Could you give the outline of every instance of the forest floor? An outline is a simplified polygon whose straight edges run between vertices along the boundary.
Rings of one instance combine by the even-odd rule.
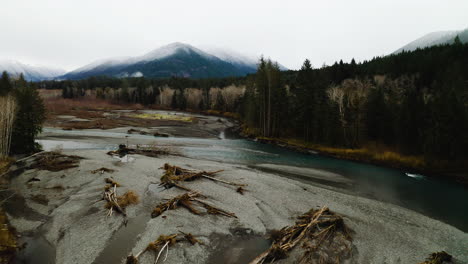
[[[107,150],[91,149],[62,150],[60,155],[79,156],[83,159],[72,158],[74,163],[62,162],[58,171],[45,170],[57,159],[43,159],[46,163],[41,166],[34,165],[38,156],[31,157],[12,167],[8,176],[10,190],[14,190],[15,196],[5,201],[4,206],[11,224],[21,236],[19,244],[27,243],[18,255],[19,263],[123,263],[126,256],[140,251],[160,236],[184,232],[192,234],[204,244],[193,245],[182,243],[171,245],[165,263],[247,263],[269,247],[270,243],[266,238],[272,231],[294,224],[295,218],[311,209],[326,206],[344,218],[344,222],[352,231],[353,243],[352,256],[348,263],[420,263],[431,253],[444,250],[453,255],[457,263],[468,263],[468,256],[464,246],[468,240],[468,235],[454,227],[401,207],[305,183],[242,165],[184,157],[169,148],[164,153],[153,157],[136,154],[129,154],[123,157],[107,155]],[[214,177],[224,181],[246,184],[243,194],[237,192],[237,187],[203,178],[183,183],[184,187],[203,193],[207,203],[234,214],[236,218],[209,214],[195,215],[183,207],[165,212],[160,216],[152,218],[151,213],[157,205],[186,192],[177,188],[164,189],[160,185],[165,163],[199,171],[221,171]],[[157,120],[164,127],[158,127],[156,122],[150,126],[132,127],[135,131],[154,132],[215,139],[222,130],[235,125],[227,119],[184,113],[177,113],[179,120]],[[127,218],[116,212],[109,217],[103,195],[107,177],[121,185],[115,189],[119,196],[130,190],[139,196],[140,203],[126,207]],[[95,144],[122,143],[128,132],[128,126],[111,129],[112,133],[120,133],[121,137],[98,137],[82,136],[79,140],[87,140]],[[140,115],[136,119],[155,118],[154,113],[166,116],[172,113],[132,111],[137,109],[121,113]],[[74,115],[51,122],[71,122],[75,118],[85,118],[77,112],[61,113],[55,115]],[[154,263],[155,254],[151,252],[140,255],[139,264]],[[316,170],[317,177],[332,177],[336,182],[347,181],[338,175],[331,175]],[[276,263],[296,263],[298,255],[293,253],[290,257]],[[137,144],[151,144],[152,140],[139,138]],[[55,138],[47,133],[42,134],[41,139]],[[116,109],[107,109],[103,112],[114,114]]]

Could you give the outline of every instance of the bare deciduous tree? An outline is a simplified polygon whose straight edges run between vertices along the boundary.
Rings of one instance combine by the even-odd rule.
[[[0,97],[0,159],[7,157],[9,153],[10,149],[11,142],[11,138],[16,111],[16,107],[17,107],[15,98],[11,95],[9,95]]]

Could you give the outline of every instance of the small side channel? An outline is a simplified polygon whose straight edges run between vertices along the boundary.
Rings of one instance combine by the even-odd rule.
[[[136,242],[138,237],[145,229],[146,225],[150,218],[150,215],[143,213],[129,220],[126,226],[121,226],[115,233],[104,249],[101,252],[98,257],[94,260],[93,264],[98,264],[121,263],[130,253]]]
[[[249,263],[259,255],[269,248],[272,243],[264,237],[259,235],[242,233],[241,235],[237,231],[231,236],[221,235],[217,234],[210,236],[211,243],[214,245],[215,250],[209,257],[207,263],[210,264],[217,264],[221,263],[226,264],[242,264]]]

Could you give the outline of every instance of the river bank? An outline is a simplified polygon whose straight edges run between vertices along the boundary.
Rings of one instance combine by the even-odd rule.
[[[124,162],[107,155],[103,150],[65,150],[64,154],[83,157],[78,167],[56,172],[28,169],[11,179],[10,187],[17,190],[17,196],[5,205],[12,225],[25,237],[29,237],[27,249],[18,256],[27,263],[123,263],[121,259],[131,253],[135,254],[160,235],[166,235],[179,232],[192,233],[206,245],[177,245],[171,249],[166,263],[243,263],[236,260],[244,255],[242,241],[265,236],[271,231],[292,224],[293,218],[310,209],[326,205],[332,210],[344,216],[346,224],[353,230],[354,255],[352,263],[416,263],[435,251],[446,250],[462,263],[468,259],[463,245],[468,239],[467,234],[443,223],[399,207],[351,195],[343,194],[241,166],[169,155],[155,158],[132,154],[132,162]],[[193,215],[183,208],[166,212],[165,217],[151,218],[150,214],[155,205],[166,199],[179,195],[184,192],[175,188],[165,190],[157,187],[163,171],[159,169],[166,162],[191,169],[212,171],[225,170],[217,176],[221,179],[247,184],[245,195],[238,194],[232,187],[207,180],[202,180],[183,184],[189,188],[201,192],[209,198],[210,203],[236,214],[237,218]],[[122,185],[118,189],[121,194],[130,189],[139,195],[142,203],[128,207],[128,226],[124,225],[122,215],[106,217],[105,202],[101,200],[105,177],[111,177]],[[214,253],[221,247],[220,239],[237,242],[236,248],[228,248],[222,257]],[[90,172],[101,167],[113,169],[114,173],[94,174]],[[141,256],[140,263],[152,263],[154,255],[149,254]],[[118,239],[120,231],[127,228],[135,231],[126,233],[125,239]],[[265,242],[258,247],[259,254],[264,248]],[[47,253],[36,255],[38,249]],[[33,160],[25,160],[25,166]],[[290,258],[283,263],[294,262]]]

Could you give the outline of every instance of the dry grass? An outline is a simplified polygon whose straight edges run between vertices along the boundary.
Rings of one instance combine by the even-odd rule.
[[[68,99],[52,97],[44,98],[44,103],[47,110],[47,118],[46,125],[57,126],[67,129],[85,129],[98,128],[105,129],[114,128],[120,126],[116,119],[108,119],[102,115],[107,111],[126,109],[132,109],[134,110],[143,109],[143,106],[139,104],[115,104],[110,101],[88,97],[76,99]],[[70,115],[78,118],[91,120],[87,122],[63,122],[67,120],[58,118],[59,115]]]
[[[112,112],[112,115],[103,115],[114,110],[140,110],[145,108],[139,104],[117,104],[107,100],[98,99],[91,97],[84,97],[78,99],[48,98],[44,100],[47,111],[47,117],[46,126],[61,127],[66,130],[77,129],[108,129],[126,126],[139,127],[150,127],[170,125],[179,125],[186,122],[187,117],[172,115],[147,116],[147,114],[123,113]],[[60,115],[67,115],[74,116],[81,119],[85,119],[89,121],[75,121],[59,118]]]
[[[138,195],[133,191],[130,191],[132,190],[126,192],[122,195],[117,197],[118,204],[122,207],[124,208],[128,206],[129,205],[133,205],[138,204],[140,200]]]
[[[240,119],[240,115],[238,113],[230,112],[226,112],[215,110],[208,110],[201,112],[208,115],[210,115],[219,116],[234,119]]]
[[[339,158],[350,159],[361,161],[372,162],[376,162],[380,164],[386,164],[394,167],[398,167],[413,168],[422,169],[426,167],[426,162],[422,156],[416,156],[404,155],[400,153],[389,150],[379,149],[368,147],[361,148],[355,149],[339,148],[335,148],[315,145],[313,148],[321,152],[327,153]]]
[[[46,98],[44,101],[46,107],[48,111],[57,114],[61,115],[66,114],[70,114],[75,111],[81,110],[92,111],[104,111],[126,109],[140,110],[144,108],[141,104],[117,104],[107,100],[100,99],[88,97],[84,97],[82,98],[69,99],[61,98]]]
[[[14,256],[18,247],[15,234],[15,230],[9,225],[7,217],[3,210],[0,209],[0,224],[1,228],[0,229],[0,263],[10,263]]]
[[[9,158],[0,159],[0,175],[7,172],[9,168],[14,161],[14,159],[7,157]]]
[[[340,148],[308,143],[302,140],[296,139],[283,139],[259,137],[259,140],[287,145],[301,149],[308,149],[315,150],[320,152],[337,158],[381,164],[393,167],[404,168],[425,169],[428,167],[426,161],[423,156],[419,156],[405,155],[393,150],[386,146],[373,143],[369,143],[365,146],[360,148]]]
[[[148,113],[139,113],[130,115],[131,117],[138,118],[146,119],[159,120],[169,120],[173,121],[192,122],[194,119],[194,117],[181,115],[168,114]]]
[[[119,196],[117,196],[117,202],[120,207],[124,209],[125,208],[130,205],[135,205],[139,203],[140,201],[139,196],[133,191],[132,190],[125,192],[123,195]],[[108,202],[106,205],[106,209],[107,207],[108,209],[113,206],[112,204]]]

